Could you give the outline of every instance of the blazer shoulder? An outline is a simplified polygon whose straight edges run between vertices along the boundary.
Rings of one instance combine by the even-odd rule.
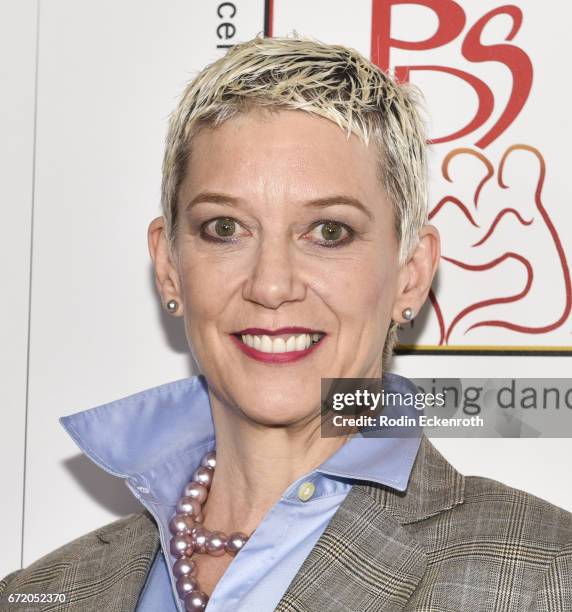
[[[523,536],[534,539],[538,541],[543,540],[549,545],[558,545],[565,546],[572,543],[572,513],[532,494],[489,478],[474,476],[465,476],[464,502],[457,509],[475,516],[487,517],[494,512],[494,518],[481,524],[489,526],[496,524],[499,528],[503,525],[518,525]]]
[[[90,558],[101,545],[112,543],[116,538],[130,537],[131,533],[142,532],[154,529],[154,523],[152,518],[146,510],[138,513],[134,513],[98,528],[71,541],[43,556],[25,568],[12,572],[0,581],[0,595],[7,590],[25,590],[26,585],[33,584],[36,588],[48,584],[69,567],[83,559]]]

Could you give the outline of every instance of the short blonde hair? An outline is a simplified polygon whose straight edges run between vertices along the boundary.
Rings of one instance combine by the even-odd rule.
[[[378,150],[380,179],[393,207],[396,234],[399,242],[399,264],[403,264],[416,246],[420,229],[427,221],[427,165],[425,128],[419,112],[423,99],[419,90],[411,84],[397,82],[353,49],[299,37],[267,38],[257,37],[249,41],[235,45],[222,57],[204,68],[186,87],[170,119],[164,158],[161,201],[169,247],[174,248],[178,226],[178,193],[187,169],[193,137],[204,126],[215,127],[238,114],[255,108],[301,110],[329,119],[351,134],[356,134],[366,146],[372,139]],[[388,364],[395,343],[397,325],[392,320],[384,346],[383,361]]]

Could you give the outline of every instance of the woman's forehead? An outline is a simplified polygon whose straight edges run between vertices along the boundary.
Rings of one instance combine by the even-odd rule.
[[[357,197],[378,197],[381,186],[378,180],[378,154],[373,144],[366,145],[354,134],[350,135],[332,121],[304,111],[279,110],[273,113],[254,111],[233,117],[217,127],[203,129],[194,137],[182,191],[191,192],[226,189],[238,192],[254,191],[301,192],[306,196],[321,197],[327,192],[346,192]]]

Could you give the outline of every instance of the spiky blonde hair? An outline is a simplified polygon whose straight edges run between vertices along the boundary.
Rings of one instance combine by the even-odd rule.
[[[161,201],[169,247],[174,248],[178,226],[178,193],[187,169],[193,138],[203,125],[215,127],[238,114],[256,108],[301,110],[329,119],[351,134],[355,133],[366,146],[373,140],[378,152],[380,179],[393,207],[396,234],[399,242],[399,264],[403,264],[417,244],[419,230],[427,221],[427,170],[425,129],[419,112],[423,99],[419,90],[411,84],[397,82],[353,49],[301,37],[257,38],[234,46],[222,57],[204,68],[186,87],[170,119],[164,158]],[[397,324],[391,322],[383,352],[383,368],[389,363],[395,345]]]

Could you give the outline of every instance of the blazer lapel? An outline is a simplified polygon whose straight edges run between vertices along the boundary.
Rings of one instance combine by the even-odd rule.
[[[423,436],[406,492],[402,493],[374,483],[354,485],[299,570],[276,608],[277,612],[331,611],[364,612],[396,611],[404,607],[424,575],[428,561],[422,544],[410,534],[407,525],[436,514],[463,501],[464,480]]]
[[[57,564],[57,574],[53,576],[49,585],[45,585],[42,592],[58,592],[66,594],[66,602],[55,608],[53,603],[40,609],[61,610],[68,612],[131,612],[135,610],[137,602],[159,545],[158,532],[151,516],[145,511],[117,521],[78,540],[73,555]]]

